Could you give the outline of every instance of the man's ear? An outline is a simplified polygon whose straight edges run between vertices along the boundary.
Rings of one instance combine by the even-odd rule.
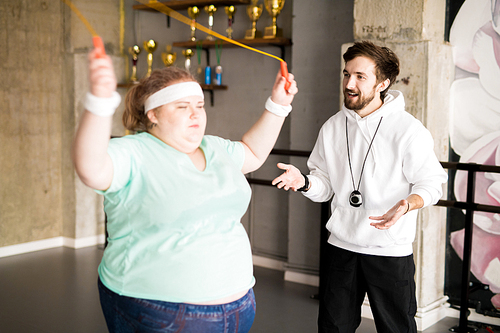
[[[385,80],[378,84],[380,85],[379,86],[378,91],[381,92],[385,90],[389,87],[390,83],[390,80],[388,79]]]

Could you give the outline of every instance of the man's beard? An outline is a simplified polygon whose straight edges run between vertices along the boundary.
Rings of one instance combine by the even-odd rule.
[[[375,97],[375,89],[373,89],[371,93],[367,96],[365,97],[358,92],[357,100],[355,101],[352,100],[348,98],[348,93],[356,93],[356,92],[348,89],[344,89],[344,103],[346,107],[347,108],[356,112],[361,110],[365,108]]]

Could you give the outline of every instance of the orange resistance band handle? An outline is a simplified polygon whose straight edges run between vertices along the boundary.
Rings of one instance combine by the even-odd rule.
[[[100,36],[93,36],[93,39],[92,37],[94,47],[97,51],[97,58],[101,58],[102,57],[106,54],[103,42]]]
[[[284,61],[282,61],[280,62],[281,66],[281,73],[284,78],[285,76],[285,78],[287,82],[285,84],[285,90],[287,90],[289,89],[291,85],[291,80],[290,82],[288,78],[288,74],[287,63]]]

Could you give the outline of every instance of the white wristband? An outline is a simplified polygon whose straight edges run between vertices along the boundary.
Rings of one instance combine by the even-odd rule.
[[[275,103],[271,100],[271,97],[269,97],[266,102],[265,105],[265,109],[274,114],[281,117],[286,117],[292,111],[292,107],[291,105],[285,106]]]
[[[112,97],[106,98],[97,97],[88,92],[85,97],[84,104],[84,108],[95,115],[103,117],[112,116],[119,105],[121,101],[120,95],[114,90]]]

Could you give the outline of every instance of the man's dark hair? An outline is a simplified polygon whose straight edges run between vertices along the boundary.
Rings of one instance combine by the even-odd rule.
[[[366,57],[374,61],[376,70],[375,72],[377,83],[379,83],[387,79],[391,80],[389,86],[383,91],[381,91],[380,96],[383,101],[387,92],[392,84],[394,83],[399,73],[399,69],[400,65],[399,60],[395,53],[387,47],[380,47],[368,41],[363,41],[359,42],[355,42],[353,46],[349,47],[343,56],[345,63],[357,57],[362,56]]]

